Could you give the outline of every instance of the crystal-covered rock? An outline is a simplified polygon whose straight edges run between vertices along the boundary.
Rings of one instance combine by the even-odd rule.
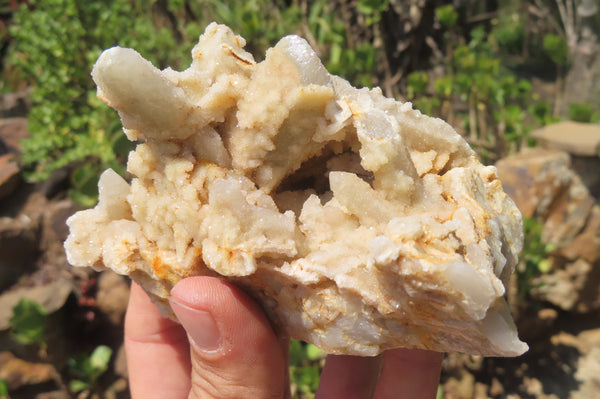
[[[527,348],[519,339],[505,300],[505,290],[523,243],[521,215],[510,198],[504,193],[493,166],[483,166],[464,139],[444,121],[421,114],[409,104],[383,97],[380,89],[354,88],[345,80],[329,74],[307,42],[296,36],[284,37],[259,64],[243,48],[245,41],[224,25],[210,24],[193,50],[192,66],[181,72],[157,69],[132,49],[110,48],[101,55],[92,72],[100,98],[119,112],[127,138],[143,142],[129,155],[128,170],[134,177],[130,185],[110,169],[101,176],[99,205],[69,218],[71,232],[65,244],[70,264],[110,269],[128,275],[144,287],[165,315],[173,316],[168,306],[169,291],[178,280],[195,275],[219,276],[240,286],[261,303],[271,320],[292,337],[314,343],[329,353],[375,355],[389,348],[403,347],[499,356],[521,355]]]

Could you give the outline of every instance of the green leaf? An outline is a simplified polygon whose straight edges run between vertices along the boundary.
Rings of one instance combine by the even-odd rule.
[[[438,387],[436,395],[436,399],[443,399],[445,395],[444,394],[444,390],[442,385],[440,384]]]
[[[290,342],[290,365],[293,366],[299,365],[302,359],[303,355],[303,351],[302,344],[301,342],[297,340],[291,339]]]
[[[550,263],[547,259],[543,259],[538,262],[538,268],[541,273],[547,273],[549,272],[551,268]]]
[[[45,309],[35,302],[27,298],[23,298],[19,302],[13,309],[13,315],[10,320],[11,332],[14,339],[22,345],[41,344],[45,343],[45,331],[47,320],[47,313]]]
[[[0,379],[0,399],[9,399],[8,384],[8,382],[4,379]]]
[[[514,12],[506,15],[500,15],[499,21],[494,27],[491,34],[499,47],[509,53],[509,54],[518,55],[522,52],[526,34],[526,28],[520,13],[518,12]]]
[[[429,76],[425,73],[416,71],[411,73],[407,77],[407,97],[412,100],[415,96],[424,94],[429,84]]]
[[[455,9],[453,5],[445,5],[435,9],[435,13],[436,17],[440,24],[446,28],[451,28],[455,26],[457,22],[458,18],[458,14]]]
[[[386,10],[389,5],[389,0],[358,0],[357,5],[357,9],[362,13],[366,15],[371,15],[378,14]]]
[[[470,35],[471,39],[468,46],[472,49],[485,49],[486,46],[481,46],[486,42],[487,34],[484,26],[480,25],[471,30]]]
[[[320,371],[318,367],[300,367],[292,369],[291,378],[292,382],[297,386],[299,391],[305,394],[314,394],[317,390],[320,379]]]
[[[454,82],[451,76],[444,76],[444,77],[437,79],[434,83],[434,90],[439,94],[444,97],[449,98],[453,91]]]
[[[76,203],[85,207],[93,207],[97,202],[97,195],[90,196],[83,193],[76,189],[70,189],[68,192],[69,198]]]
[[[543,39],[543,48],[546,53],[552,60],[554,62],[559,65],[566,65],[568,58],[568,49],[566,40],[561,36],[553,34],[546,34]]]
[[[581,103],[569,103],[569,119],[573,121],[584,123],[591,123],[594,118],[594,110],[592,106],[586,102]]]
[[[306,355],[308,359],[313,361],[322,359],[325,355],[325,353],[321,349],[316,346],[312,344],[307,344],[306,349]]]
[[[537,102],[529,108],[529,112],[533,117],[538,125],[545,126],[548,122],[552,116],[552,111],[551,107],[549,103],[543,100]]]
[[[185,0],[169,0],[168,3],[168,7],[170,11],[174,12],[179,11],[183,9],[185,5]]]
[[[98,379],[108,368],[112,352],[112,348],[102,345],[95,348],[93,352],[89,355],[83,354],[79,354],[68,359],[69,372],[75,377],[75,380],[79,380],[91,387],[95,385]]]
[[[80,392],[89,389],[89,383],[80,380],[74,379],[76,380],[71,380],[69,383],[69,390],[74,393]]]
[[[518,296],[521,302],[535,286],[533,280],[541,274],[550,271],[551,265],[548,259],[548,255],[553,249],[552,245],[542,242],[541,238],[544,224],[532,218],[523,218],[524,234],[524,246],[520,258],[520,262],[517,268]]]
[[[112,353],[112,349],[107,346],[101,345],[96,348],[93,352],[90,357],[90,364],[93,370],[100,371],[104,372],[108,367]]]
[[[329,61],[332,64],[336,65],[340,63],[341,56],[342,52],[342,48],[340,44],[336,43],[333,43],[331,47]]]

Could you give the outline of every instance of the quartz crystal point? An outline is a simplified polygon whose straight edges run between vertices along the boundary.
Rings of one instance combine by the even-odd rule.
[[[241,287],[261,303],[273,323],[281,330],[295,338],[311,342],[330,353],[372,356],[395,346],[496,356],[512,356],[522,354],[528,346],[520,341],[505,299],[507,285],[523,241],[521,214],[503,191],[494,166],[483,166],[463,138],[442,120],[425,116],[408,104],[384,97],[380,89],[354,88],[345,80],[329,74],[307,42],[296,36],[284,37],[259,64],[243,48],[246,42],[224,25],[210,24],[192,51],[193,64],[182,72],[158,69],[132,49],[115,47],[102,52],[92,72],[99,98],[118,111],[128,138],[139,143],[128,159],[131,184],[109,169],[100,177],[98,206],[77,213],[67,221],[71,231],[65,245],[71,265],[105,268],[130,276],[147,291],[165,315],[173,317],[168,304],[169,291],[178,280],[195,275],[218,276]]]

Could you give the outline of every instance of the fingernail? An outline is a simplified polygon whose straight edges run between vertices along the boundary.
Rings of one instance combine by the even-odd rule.
[[[198,349],[207,352],[213,352],[218,350],[220,346],[221,340],[220,332],[214,319],[209,312],[195,309],[186,304],[180,302],[171,297],[170,301],[171,307],[180,322],[186,331],[189,337],[194,343]]]

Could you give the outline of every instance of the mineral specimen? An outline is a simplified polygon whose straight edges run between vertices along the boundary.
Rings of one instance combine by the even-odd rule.
[[[110,269],[130,276],[144,287],[165,315],[173,316],[168,306],[169,291],[178,280],[195,275],[219,276],[239,286],[259,301],[275,325],[295,338],[313,343],[332,354],[375,355],[389,348],[404,347],[500,356],[520,355],[528,348],[519,338],[503,296],[523,243],[521,214],[503,191],[494,167],[481,165],[464,139],[442,120],[425,116],[408,104],[385,98],[379,89],[353,88],[347,81],[329,74],[307,42],[296,36],[284,37],[259,64],[243,48],[246,42],[224,25],[210,24],[193,50],[192,66],[181,72],[158,69],[132,49],[115,47],[102,52],[92,72],[99,98],[118,111],[128,138],[141,143],[129,154],[128,171],[134,176],[130,184],[109,169],[100,177],[97,207],[80,212],[69,218],[70,234],[65,244],[70,264]]]

